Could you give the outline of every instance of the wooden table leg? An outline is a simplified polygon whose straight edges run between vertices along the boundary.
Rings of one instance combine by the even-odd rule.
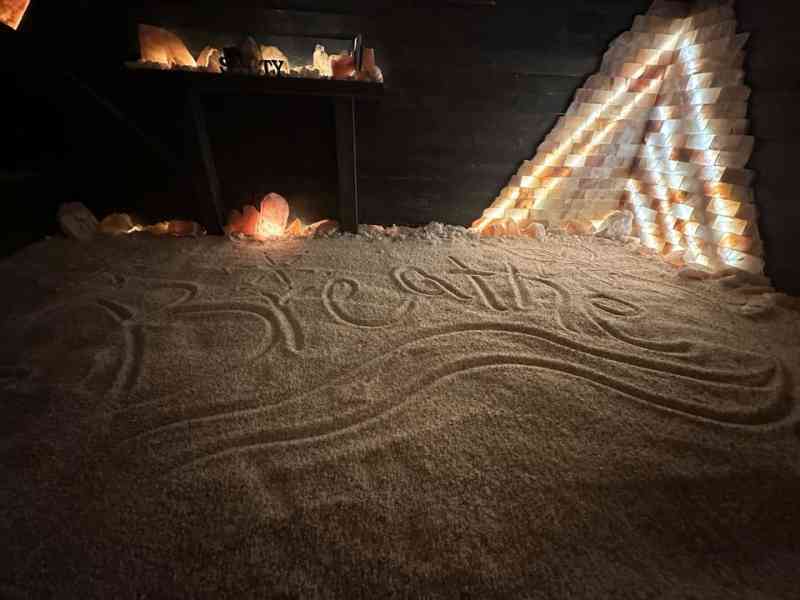
[[[222,233],[225,222],[225,214],[221,196],[221,191],[210,139],[207,128],[204,109],[197,93],[189,90],[187,98],[187,110],[191,119],[194,137],[193,144],[199,151],[202,168],[202,173],[191,173],[201,199],[213,207],[217,221],[218,231],[213,231],[209,228],[210,233]]]
[[[343,231],[356,233],[358,225],[358,193],[357,170],[357,156],[355,118],[355,98],[335,98],[335,108],[338,174],[338,184],[339,188],[338,201],[338,220]]]

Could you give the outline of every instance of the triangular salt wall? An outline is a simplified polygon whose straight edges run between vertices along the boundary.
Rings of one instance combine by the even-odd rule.
[[[747,103],[751,91],[743,83],[744,46],[747,34],[736,35],[736,22],[732,2],[696,3],[691,10],[683,3],[657,0],[646,16],[637,16],[632,30],[618,37],[605,55],[600,72],[590,77],[531,160],[527,161],[473,227],[493,236],[524,228],[532,221],[558,227],[572,221],[578,229],[596,224],[614,211],[625,207],[635,214],[634,233],[651,249],[715,270],[732,267],[756,273],[763,270],[752,188],[753,173],[744,168],[753,150],[753,138],[748,136]]]

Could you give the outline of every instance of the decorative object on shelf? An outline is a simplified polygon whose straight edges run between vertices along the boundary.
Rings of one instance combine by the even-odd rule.
[[[353,56],[348,54],[342,54],[331,57],[331,67],[334,80],[335,79],[348,79],[355,75],[356,71],[355,66],[355,60]]]
[[[313,56],[313,69],[317,70],[322,77],[332,77],[331,58],[328,54],[324,46],[316,44]]]
[[[524,164],[472,228],[482,232],[497,221],[509,218],[523,225],[534,220],[556,227],[580,222],[598,224],[615,211],[626,207],[634,216],[633,233],[644,247],[669,258],[669,262],[720,274],[731,268],[760,274],[764,266],[752,185],[754,173],[745,168],[754,147],[747,117],[749,89],[744,83],[744,47],[749,34],[736,34],[736,16],[730,2],[699,3],[695,6],[656,0],[647,15],[636,17],[633,28],[616,39],[604,56],[600,72],[588,79],[570,107],[539,147],[536,155]]]
[[[244,70],[255,75],[263,74],[263,63],[261,47],[252,36],[246,36],[239,45]]]
[[[168,30],[148,25],[139,25],[139,37],[141,61],[148,63],[156,63],[165,65],[169,68],[183,67],[196,68],[197,63],[182,40],[176,35]]]
[[[290,61],[286,54],[277,47],[275,46],[265,46],[261,45],[261,55],[262,61],[279,61],[283,63],[283,67],[288,73],[293,69]],[[265,63],[265,69],[268,67]]]

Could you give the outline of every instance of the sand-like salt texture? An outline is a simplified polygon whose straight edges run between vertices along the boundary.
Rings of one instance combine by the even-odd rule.
[[[588,238],[432,242],[337,239],[252,244],[222,239],[160,239],[129,237],[86,244],[50,239],[0,263],[0,336],[0,596],[82,598],[186,597],[424,598],[800,598],[800,430],[797,426],[800,371],[800,313],[782,307],[752,310],[760,289],[679,280],[672,268],[619,243]]]

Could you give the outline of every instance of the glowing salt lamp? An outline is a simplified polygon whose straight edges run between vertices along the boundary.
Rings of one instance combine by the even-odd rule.
[[[254,207],[250,205],[246,205],[243,209],[243,215],[241,232],[247,235],[253,236],[258,232],[261,216],[258,210]]]
[[[334,79],[347,79],[355,74],[355,60],[353,56],[345,54],[341,55],[336,55],[331,58],[331,68]]]
[[[172,67],[176,65],[197,68],[197,63],[181,39],[175,34],[164,29],[147,25],[139,25],[139,35],[141,59],[144,62],[153,62],[162,64]]]
[[[18,29],[21,22],[29,6],[30,0],[0,0],[0,21],[15,30]]]
[[[289,214],[289,205],[285,198],[275,193],[270,193],[262,199],[260,207],[260,221],[258,225],[257,233],[261,235],[270,236],[279,236],[284,234],[288,220]]]

